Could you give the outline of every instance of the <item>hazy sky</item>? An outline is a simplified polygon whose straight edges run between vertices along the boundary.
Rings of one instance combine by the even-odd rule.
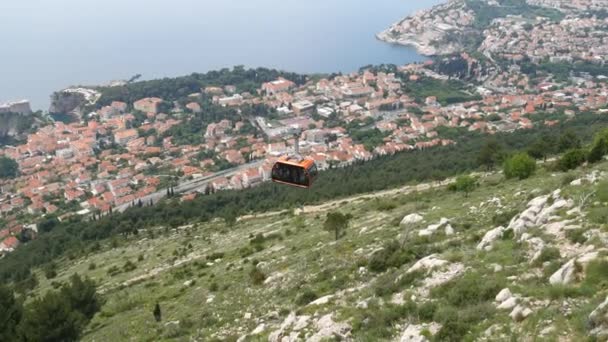
[[[387,62],[406,62],[417,58],[411,50],[395,47],[375,41],[374,34],[400,18],[416,10],[429,7],[443,1],[439,0],[376,0],[372,1],[334,0],[228,0],[220,1],[186,0],[0,0],[0,41],[2,45],[0,56],[0,101],[25,98],[31,99],[35,107],[46,109],[49,93],[72,84],[98,83],[131,76],[140,72],[146,78],[186,74],[241,64],[249,66],[267,66],[302,72],[352,71],[365,64]]]

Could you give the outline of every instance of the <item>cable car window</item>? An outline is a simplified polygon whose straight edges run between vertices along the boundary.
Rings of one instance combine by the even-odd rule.
[[[308,187],[310,183],[307,175],[304,168],[287,164],[277,163],[277,165],[273,168],[272,177],[275,180],[286,183],[291,184]]]

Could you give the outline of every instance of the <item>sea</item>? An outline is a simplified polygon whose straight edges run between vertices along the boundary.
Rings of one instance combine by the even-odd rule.
[[[393,45],[376,40],[375,35],[403,17],[440,3],[445,0],[228,0],[221,1],[193,0],[1,0],[0,5],[0,103],[11,100],[29,99],[35,110],[48,110],[50,93],[69,86],[105,84],[113,80],[127,79],[139,73],[143,79],[178,76],[239,65],[250,67],[262,66],[303,73],[352,72],[365,65],[386,63],[403,64],[426,60],[412,48]]]

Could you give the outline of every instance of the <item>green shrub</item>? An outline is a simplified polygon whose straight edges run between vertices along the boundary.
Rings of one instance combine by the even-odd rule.
[[[598,200],[605,203],[608,202],[608,181],[604,181],[599,184],[598,185],[596,189],[596,195]]]
[[[206,256],[207,260],[213,261],[217,259],[222,259],[224,257],[225,253],[221,252],[215,252]]]
[[[360,336],[362,340],[370,341],[387,340],[391,337],[394,324],[398,321],[416,314],[416,304],[412,302],[408,302],[403,305],[387,304],[381,307],[374,303],[370,303],[368,308],[359,312],[353,323],[353,330]]]
[[[44,269],[44,274],[47,279],[52,279],[56,277],[57,275],[56,266],[53,264],[50,265]]]
[[[137,267],[134,263],[129,260],[123,265],[123,271],[125,272],[129,272],[135,270]]]
[[[574,298],[583,296],[585,294],[581,288],[569,285],[556,284],[549,287],[548,290],[548,297],[552,300],[557,300],[567,298]]]
[[[244,246],[239,249],[238,252],[241,257],[242,258],[246,258],[251,255],[255,253],[255,251],[252,247],[248,246]]]
[[[416,255],[410,250],[401,247],[399,242],[393,240],[385,244],[382,250],[375,252],[371,257],[368,263],[369,270],[377,273],[386,271],[390,267],[399,267],[404,264],[415,259]]]
[[[552,261],[560,258],[561,256],[559,249],[554,247],[547,247],[543,248],[539,257],[536,261],[537,264],[541,264],[545,262]]]
[[[481,303],[492,300],[501,289],[504,288],[504,284],[493,277],[486,276],[476,273],[470,272],[461,277],[444,284],[431,290],[431,295],[435,298],[440,298],[444,299],[449,303],[457,307],[461,307]]]
[[[588,214],[588,218],[591,222],[599,224],[604,224],[608,223],[608,207],[597,207],[599,208],[594,208],[590,210]]]
[[[581,149],[572,149],[563,154],[561,158],[558,161],[557,166],[559,170],[566,171],[571,170],[576,168],[585,163],[587,158],[587,154],[585,150]]]
[[[604,289],[608,288],[608,260],[594,260],[589,263],[586,268],[585,273],[584,285],[591,286],[600,289]]]
[[[466,175],[461,176],[457,177],[455,182],[449,185],[448,188],[451,191],[459,192],[463,192],[466,198],[477,186],[477,181],[473,177]]]
[[[209,286],[209,291],[211,292],[215,292],[219,290],[219,286],[216,282],[212,282]]]
[[[295,302],[298,306],[302,306],[306,305],[315,300],[319,297],[318,296],[313,290],[307,288],[297,295]]]
[[[521,180],[528,178],[535,172],[536,168],[536,161],[526,153],[517,153],[508,159],[504,162],[503,169],[505,176],[509,179],[513,178],[517,178]]]
[[[577,243],[581,244],[585,243],[587,239],[584,235],[585,230],[581,229],[569,229],[565,231],[565,236],[573,243]]]
[[[251,280],[254,285],[261,285],[264,281],[266,279],[266,275],[258,268],[254,265],[249,272],[249,276]]]
[[[604,131],[597,134],[591,147],[588,156],[588,161],[591,163],[595,163],[601,161],[608,152],[608,135],[605,129]]]
[[[511,210],[509,211],[501,212],[494,214],[492,218],[492,222],[494,226],[502,226],[507,227],[513,217],[519,213],[515,210]]]
[[[433,321],[433,319],[438,308],[438,304],[434,302],[427,301],[419,305],[417,309],[417,313],[420,320],[424,322],[429,322]]]
[[[576,181],[576,176],[572,173],[567,173],[562,177],[561,182],[562,186],[566,186],[573,182],[575,179]]]
[[[469,306],[465,308],[461,308],[457,309],[450,306],[438,306],[433,319],[435,321],[442,324],[442,328],[433,338],[434,341],[455,341],[471,340],[463,338],[468,334],[472,327],[483,321],[491,318],[494,314],[496,310],[492,303],[483,303]]]
[[[394,200],[382,199],[376,199],[374,203],[374,206],[376,210],[381,211],[390,211],[396,208],[398,206],[397,205]]]
[[[109,276],[113,276],[120,273],[120,269],[115,265],[112,265],[107,271],[107,272]]]

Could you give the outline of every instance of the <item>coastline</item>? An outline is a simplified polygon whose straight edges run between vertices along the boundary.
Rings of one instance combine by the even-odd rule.
[[[430,57],[455,53],[463,51],[463,47],[460,43],[448,39],[448,34],[463,34],[470,29],[475,16],[473,12],[466,7],[466,2],[459,0],[449,0],[443,3],[438,4],[405,17],[397,22],[392,24],[386,29],[380,32],[375,35],[378,40],[391,44],[411,47],[415,49],[417,53],[426,57]]]
[[[396,45],[414,48],[418,54],[427,57],[432,57],[438,55],[437,50],[433,47],[423,43],[414,37],[416,35],[411,35],[397,39],[389,37],[390,28],[386,30],[376,34],[375,36],[378,40],[388,44]]]

